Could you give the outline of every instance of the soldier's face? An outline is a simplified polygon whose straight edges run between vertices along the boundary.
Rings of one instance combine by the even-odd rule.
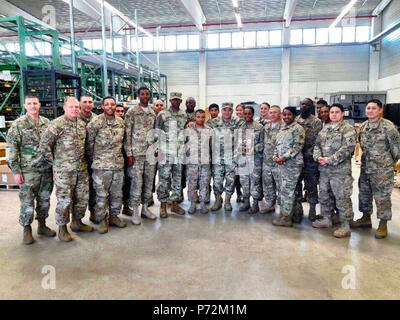
[[[330,116],[329,115],[329,108],[325,106],[321,108],[320,113],[320,119],[325,122],[327,122],[328,121]]]
[[[116,104],[114,100],[115,99],[108,98],[110,99],[106,99],[103,103],[102,108],[104,111],[105,115],[109,116],[111,117],[115,115],[116,108]]]
[[[317,105],[316,109],[318,118],[322,119],[321,118],[321,112],[323,105],[321,104],[317,104]]]
[[[41,105],[38,98],[29,98],[25,100],[24,106],[29,116],[33,117],[37,117],[39,114],[40,107]]]
[[[199,112],[197,113],[196,113],[194,118],[196,123],[196,125],[200,126],[204,126],[203,125],[205,121],[205,113],[201,113]]]
[[[277,122],[281,120],[281,112],[279,108],[274,107],[269,109],[269,119],[273,122]]]
[[[67,100],[67,101],[64,105],[63,109],[66,117],[71,120],[75,120],[78,116],[80,109],[79,101],[78,100],[74,98],[71,98]]]
[[[149,90],[141,90],[139,96],[140,103],[144,105],[147,105],[151,97],[150,92]]]
[[[164,104],[161,100],[157,100],[154,105],[154,110],[156,113],[157,115],[160,111],[164,110]]]
[[[186,108],[189,112],[193,112],[193,109],[194,111],[196,105],[196,101],[194,99],[190,99],[186,101]]]
[[[381,115],[381,111],[382,111],[376,103],[372,102],[371,102],[366,106],[366,110],[365,112],[367,116],[370,120],[377,120]]]
[[[175,99],[170,99],[171,107],[176,108],[174,109],[179,109],[180,105],[182,101],[181,99],[173,98]]]
[[[334,123],[338,123],[342,121],[344,116],[344,112],[342,112],[340,108],[336,107],[331,107],[330,112],[329,110],[329,114],[330,120]]]
[[[253,122],[253,114],[251,110],[251,109],[246,108],[243,112],[244,116],[244,121],[245,119],[246,123],[250,123]]]
[[[86,114],[89,114],[92,110],[94,106],[93,98],[84,96],[84,97],[81,98],[80,103],[80,107],[82,112]]]
[[[261,104],[260,109],[260,114],[262,118],[264,118],[268,116],[269,114],[269,109],[268,105],[264,104]]]
[[[116,107],[116,109],[115,114],[120,117],[123,118],[124,118],[124,108],[122,107]]]
[[[223,108],[222,111],[222,117],[224,121],[229,121],[231,118],[233,113],[233,109],[229,108]]]
[[[209,111],[211,118],[215,118],[218,117],[219,111],[217,108],[213,108],[209,110]]]
[[[303,100],[300,104],[300,111],[302,114],[306,114],[311,112],[312,106],[312,102],[307,99]]]
[[[291,124],[294,120],[295,119],[295,115],[291,112],[288,110],[284,110],[283,113],[283,120],[287,125]]]
[[[236,116],[240,118],[243,118],[243,108],[240,106],[241,107],[237,107],[236,110]]]

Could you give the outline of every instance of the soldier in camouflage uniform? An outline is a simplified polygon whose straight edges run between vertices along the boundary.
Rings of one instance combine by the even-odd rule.
[[[262,172],[263,142],[263,126],[254,120],[254,108],[250,106],[244,107],[244,117],[245,123],[235,134],[237,138],[235,144],[235,161],[240,179],[240,183],[243,189],[243,202],[238,211],[248,211],[248,213],[253,214],[259,212],[259,206],[258,202],[262,200],[261,179]],[[250,194],[253,199],[252,205],[250,208]]]
[[[94,105],[93,99],[91,95],[85,94],[80,97],[80,111],[77,119],[84,121],[86,125],[97,115],[92,112]],[[96,223],[94,207],[95,206],[96,196],[95,191],[93,187],[92,172],[89,167],[89,200],[90,222]]]
[[[153,180],[155,176],[156,161],[150,162],[146,158],[146,153],[149,147],[154,141],[154,130],[156,116],[154,111],[148,104],[150,97],[150,90],[146,87],[141,87],[138,91],[138,95],[140,102],[138,105],[133,107],[127,112],[125,120],[126,126],[126,139],[124,144],[124,148],[128,158],[129,167],[128,172],[131,178],[130,197],[129,206],[133,213],[132,218],[132,223],[138,226],[141,222],[141,216],[153,220],[157,218],[148,208],[149,202],[152,196]],[[139,206],[142,202],[141,214],[139,214]]]
[[[353,212],[351,199],[353,182],[351,166],[351,159],[355,149],[356,141],[356,136],[354,127],[344,120],[344,107],[340,104],[333,104],[330,110],[330,118],[332,121],[319,132],[315,145],[313,154],[314,160],[319,162],[319,167],[320,177],[319,184],[320,188],[319,193],[321,212],[323,219],[312,222],[312,226],[318,228],[332,228],[332,216],[334,215],[335,203],[339,213],[341,226],[332,234],[336,237],[343,238],[351,235],[349,222],[353,219]]]
[[[211,124],[211,121],[214,119],[218,118],[219,112],[219,105],[214,103],[210,105],[208,109],[209,109],[210,118],[204,123],[208,126],[212,125]]]
[[[171,207],[171,211],[181,215],[185,215],[185,210],[180,207],[177,203],[179,199],[181,191],[182,167],[182,160],[179,158],[181,149],[184,143],[183,132],[187,119],[185,111],[179,109],[182,99],[182,94],[177,92],[170,92],[170,98],[171,108],[161,111],[156,118],[156,129],[158,136],[158,144],[159,174],[159,180],[157,190],[158,199],[161,203],[160,210],[160,218],[168,218],[166,205],[169,198],[170,189],[172,189],[171,197],[172,201]]]
[[[213,128],[212,163],[213,187],[216,201],[211,209],[213,211],[219,210],[222,206],[222,200],[221,195],[225,190],[225,196],[224,209],[228,211],[232,210],[231,201],[230,203],[231,197],[234,191],[234,185],[236,172],[236,168],[233,157],[234,145],[234,131],[244,125],[244,120],[236,117],[232,118],[233,108],[233,103],[227,102],[222,104],[222,117],[213,119],[211,122],[211,128]],[[223,184],[225,178],[225,189]]]
[[[201,212],[205,214],[209,212],[209,210],[206,206],[206,202],[209,198],[211,174],[211,153],[212,129],[208,126],[204,125],[205,121],[205,110],[196,110],[194,119],[195,123],[194,128],[189,128],[185,130],[185,161],[187,172],[188,198],[191,204],[188,213],[192,214],[196,212],[196,203],[199,199]]]
[[[260,212],[265,213],[275,211],[275,205],[277,201],[277,194],[279,194],[280,181],[278,164],[274,161],[274,153],[276,145],[276,137],[280,129],[284,124],[281,119],[281,111],[280,107],[275,105],[269,109],[269,117],[270,121],[263,127],[263,136],[264,140],[263,153],[262,180],[262,186],[264,198],[266,202],[266,209]]]
[[[311,99],[306,98],[301,103],[301,114],[296,117],[296,121],[304,128],[306,136],[303,150],[304,162],[304,167],[300,176],[296,190],[296,197],[300,200],[296,202],[295,211],[293,216],[294,222],[299,223],[301,222],[303,215],[303,209],[301,204],[302,194],[302,182],[304,179],[305,188],[307,192],[307,200],[310,205],[310,210],[307,218],[311,221],[315,221],[316,217],[316,205],[318,202],[318,177],[319,179],[318,163],[313,160],[313,150],[318,133],[322,130],[322,121],[310,113],[314,104]]]
[[[359,140],[362,151],[361,166],[361,172],[359,180],[359,210],[364,214],[361,218],[352,223],[352,227],[372,227],[371,218],[373,211],[372,201],[374,198],[377,209],[377,216],[380,221],[379,226],[375,234],[376,238],[381,239],[387,237],[387,221],[391,219],[392,215],[391,206],[391,195],[393,188],[394,174],[394,165],[400,158],[400,135],[395,126],[391,121],[382,118],[383,104],[378,100],[375,99],[368,102],[366,109],[366,114],[369,119],[360,126]]]
[[[116,100],[112,97],[108,96],[103,99],[102,104],[103,114],[97,116],[91,121],[87,127],[88,136],[87,141],[87,151],[92,171],[93,186],[96,193],[96,198],[95,209],[96,221],[99,225],[98,232],[103,234],[108,232],[108,225],[115,226],[121,228],[126,227],[126,223],[118,218],[119,213],[120,215],[122,204],[122,189],[124,178],[124,161],[122,151],[125,132],[125,124],[123,120],[115,115],[116,105]],[[107,215],[109,217],[107,224]]]
[[[50,201],[50,197],[53,187],[53,181],[51,169],[51,165],[43,162],[41,156],[39,148],[41,138],[49,122],[49,120],[39,115],[40,105],[39,98],[32,96],[26,96],[24,106],[27,112],[27,114],[14,121],[8,132],[7,139],[7,153],[6,157],[8,165],[14,177],[15,182],[20,185],[19,199],[21,204],[19,222],[24,229],[23,234],[23,243],[28,245],[33,243],[34,239],[32,235],[31,223],[33,222],[35,205],[34,201],[36,200],[36,218],[38,221],[38,234],[53,238],[57,233],[46,226],[45,221],[48,216]]]
[[[261,125],[265,126],[269,121],[269,113],[270,105],[268,102],[264,102],[260,104],[260,116],[257,120]]]
[[[273,225],[291,227],[293,223],[292,220],[296,198],[295,193],[297,182],[303,166],[303,155],[302,150],[304,146],[305,138],[305,132],[302,126],[295,121],[296,109],[295,107],[286,107],[283,112],[283,121],[286,123],[281,128],[276,137],[276,147],[274,153],[275,162],[279,165],[280,191],[280,214],[279,218],[272,221]]]
[[[93,228],[82,223],[88,203],[89,184],[87,160],[85,154],[86,126],[82,120],[78,119],[79,107],[79,103],[77,99],[73,97],[67,97],[63,108],[65,114],[50,122],[44,134],[40,144],[40,149],[45,161],[53,165],[54,182],[56,187],[57,206],[56,209],[56,222],[59,227],[59,231],[58,236],[61,241],[71,242],[72,238],[67,229],[67,225],[70,220],[70,214],[72,211],[72,221],[70,225],[71,231],[78,232],[84,231],[89,232],[93,231]]]

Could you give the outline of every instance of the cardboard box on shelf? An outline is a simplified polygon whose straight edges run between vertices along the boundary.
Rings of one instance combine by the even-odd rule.
[[[0,158],[2,158],[6,157],[6,143],[0,143]]]
[[[5,165],[1,165],[0,168],[0,184],[5,185],[16,185],[16,183],[14,179],[10,169]]]

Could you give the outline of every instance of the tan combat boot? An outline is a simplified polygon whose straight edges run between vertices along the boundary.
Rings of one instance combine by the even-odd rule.
[[[240,212],[244,212],[250,209],[250,201],[248,197],[244,197],[243,200],[242,204],[240,205],[239,210]]]
[[[359,219],[355,221],[351,221],[349,225],[353,228],[372,228],[371,216],[370,214],[366,214],[364,213],[362,217]]]
[[[341,238],[350,237],[351,233],[350,226],[348,221],[343,221],[338,229],[334,231],[333,236],[337,238]]]
[[[32,229],[30,225],[26,226],[24,226],[23,233],[23,242],[25,245],[29,245],[34,243],[35,241],[32,235]]]
[[[329,217],[325,216],[322,219],[312,222],[312,227],[317,228],[331,228],[332,226],[332,221]]]
[[[206,214],[209,213],[209,209],[205,203],[206,202],[200,202],[200,211],[202,214]]]
[[[316,210],[316,204],[310,204],[310,208],[309,210],[308,217],[309,221],[315,221],[317,219]]]
[[[129,206],[125,205],[123,207],[122,214],[128,216],[132,216],[132,213],[133,215],[131,208],[130,210]]]
[[[62,225],[64,226],[59,226],[58,236],[59,240],[66,242],[68,242],[72,241],[72,238],[70,234],[67,229],[67,225]]]
[[[70,225],[70,229],[75,232],[91,232],[95,229],[94,228],[85,224],[80,220],[82,219],[80,219],[72,220],[72,221]]]
[[[177,203],[178,202],[173,201],[171,205],[171,211],[179,215],[185,215],[185,210],[180,207]]]
[[[221,194],[215,193],[215,202],[213,206],[211,207],[211,211],[216,211],[220,209],[221,209],[222,205],[222,199]]]
[[[45,219],[38,219],[38,227],[37,232],[40,236],[41,235],[48,237],[52,237],[56,236],[56,232],[53,230],[47,227],[45,223]]]
[[[160,218],[168,218],[167,207],[167,203],[165,202],[161,202],[160,207]]]
[[[379,225],[379,226],[375,233],[375,238],[380,239],[386,238],[387,236],[387,220],[385,220],[381,219]]]
[[[188,213],[191,214],[195,214],[197,209],[196,208],[196,202],[194,201],[192,202],[191,203],[189,210],[188,208]]]
[[[108,232],[108,226],[107,219],[103,219],[99,224],[97,230],[100,234],[104,234]]]
[[[267,214],[270,213],[275,212],[276,208],[274,204],[273,206],[265,208],[261,210],[258,211],[263,214]]]
[[[225,193],[224,210],[227,211],[232,211],[231,198],[231,194],[229,194]]]
[[[109,224],[110,226],[114,226],[120,228],[125,228],[127,226],[126,222],[122,221],[117,215],[111,214],[110,213],[109,220]]]
[[[273,220],[272,223],[272,224],[276,226],[291,227],[293,226],[292,218],[290,216],[286,216],[280,215],[279,218]]]

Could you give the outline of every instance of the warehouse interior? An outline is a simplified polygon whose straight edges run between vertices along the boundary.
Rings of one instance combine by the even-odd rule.
[[[246,0],[164,0],[0,0],[0,140],[4,141],[9,127],[23,112],[24,94],[37,93],[42,101],[42,114],[51,119],[61,115],[64,96],[91,93],[97,109],[101,112],[101,98],[110,95],[131,106],[136,102],[136,90],[143,84],[150,88],[152,102],[159,98],[168,103],[169,92],[182,92],[184,102],[189,97],[195,98],[197,108],[206,109],[210,104],[230,101],[234,104],[245,103],[256,106],[265,101],[282,107],[297,106],[303,98],[343,103],[349,122],[358,123],[366,120],[365,105],[370,98],[379,98],[386,106],[386,117],[400,127],[400,0]],[[389,237],[378,241],[373,234],[378,222],[374,213],[373,229],[357,230],[348,239],[334,239],[328,230],[315,230],[307,219],[290,230],[278,229],[271,225],[273,214],[250,215],[239,212],[233,197],[233,212],[172,216],[168,220],[144,221],[139,227],[130,224],[123,230],[110,229],[108,234],[73,234],[74,242],[69,244],[38,236],[35,246],[22,246],[20,237],[18,188],[5,182],[10,174],[1,153],[2,183],[0,193],[0,299],[399,299],[400,229],[400,174],[392,195],[393,220],[389,224]],[[360,218],[357,181],[361,166],[353,161],[353,199],[354,219]],[[45,266],[54,266],[57,276],[56,289],[43,288]],[[54,210],[57,199],[53,191],[48,225],[55,228]],[[355,271],[355,282],[347,286],[346,275]],[[159,202],[155,201],[152,211],[158,214]],[[352,7],[342,16],[343,11],[350,3]],[[184,210],[190,205],[185,196]]]

